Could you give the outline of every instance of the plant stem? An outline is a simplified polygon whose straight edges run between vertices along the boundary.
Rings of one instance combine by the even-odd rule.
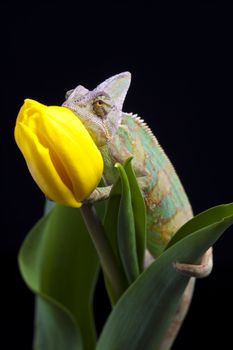
[[[100,260],[101,265],[114,292],[117,301],[125,289],[124,279],[117,265],[116,259],[112,250],[111,246],[106,238],[104,228],[97,215],[94,207],[91,203],[86,203],[80,208],[82,216],[84,220],[91,238],[93,242]]]

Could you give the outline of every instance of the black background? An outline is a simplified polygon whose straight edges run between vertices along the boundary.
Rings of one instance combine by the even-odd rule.
[[[214,1],[187,8],[170,7],[162,9],[143,4],[127,7],[125,3],[96,3],[83,6],[78,2],[74,8],[70,3],[37,6],[33,4],[25,6],[1,5],[1,106],[0,110],[1,136],[1,211],[0,266],[1,316],[0,342],[6,341],[5,349],[22,348],[26,350],[31,348],[33,321],[33,296],[22,281],[17,268],[17,253],[24,237],[30,228],[42,215],[44,198],[27,171],[24,161],[14,141],[13,130],[17,113],[25,98],[29,97],[47,105],[59,105],[63,102],[65,92],[81,83],[90,89],[110,76],[127,70],[132,73],[132,83],[124,107],[124,111],[137,113],[147,121],[175,166],[187,191],[195,213],[215,205],[233,201],[232,136],[232,59],[231,55],[232,41],[232,7],[218,7]],[[178,349],[201,349],[205,344],[210,348],[220,341],[222,348],[230,348],[232,321],[226,317],[233,313],[232,302],[233,289],[232,282],[233,265],[232,250],[233,239],[230,228],[215,245],[214,268],[212,276],[198,282],[190,311],[173,348]],[[108,304],[102,297],[103,285],[99,282],[98,299],[95,303],[99,331],[109,310]]]

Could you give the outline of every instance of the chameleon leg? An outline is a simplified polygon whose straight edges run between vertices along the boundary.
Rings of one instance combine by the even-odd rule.
[[[108,199],[110,192],[112,188],[112,185],[108,185],[110,186],[98,187],[96,188],[87,199],[84,200],[84,203],[93,203],[104,200]],[[148,187],[149,182],[150,184],[151,178],[148,176],[143,176],[137,178],[139,185],[142,191],[145,191]]]
[[[187,276],[199,278],[203,278],[207,276],[211,273],[213,265],[213,257],[212,248],[211,246],[202,257],[200,264],[196,265],[192,264],[183,264],[178,262],[174,263],[174,266],[176,270],[183,274]]]
[[[191,302],[195,284],[195,279],[194,277],[201,278],[208,276],[211,272],[213,264],[213,258],[212,247],[210,247],[203,256],[199,265],[187,264],[175,263],[174,265],[177,271],[187,276],[193,276],[190,280],[185,290],[175,315],[161,344],[158,350],[170,350],[173,343],[185,317],[189,308]]]
[[[112,186],[106,186],[104,187],[97,187],[91,194],[84,202],[87,203],[93,203],[104,200],[108,199]]]

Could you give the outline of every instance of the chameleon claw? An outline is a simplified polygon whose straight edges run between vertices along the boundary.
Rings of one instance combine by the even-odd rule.
[[[197,265],[193,264],[186,264],[177,262],[173,264],[174,267],[177,271],[186,276],[199,278],[203,278],[208,276],[211,272],[213,267],[213,260],[212,247],[210,247],[203,256],[200,264]]]
[[[112,186],[107,186],[105,187],[98,187],[91,193],[89,197],[84,200],[83,203],[93,203],[108,199]]]

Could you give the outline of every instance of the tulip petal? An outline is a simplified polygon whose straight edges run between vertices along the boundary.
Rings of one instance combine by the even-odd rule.
[[[26,99],[24,104],[21,108],[17,118],[15,130],[15,139],[26,160],[29,169],[34,179],[43,192],[51,199],[59,203],[74,207],[80,207],[83,200],[88,197],[98,184],[101,178],[103,170],[103,160],[101,154],[84,125],[72,111],[65,107],[52,106],[48,107],[33,100]]]
[[[41,128],[43,129],[46,136],[46,140],[49,144],[49,148],[56,154],[57,159],[59,158],[67,172],[69,178],[72,183],[72,187],[76,198],[82,200],[89,195],[98,184],[103,170],[103,162],[102,157],[99,151],[91,137],[80,120],[76,117],[72,111],[64,107],[57,108],[55,107],[48,107],[41,116]],[[56,149],[52,146],[56,144]]]
[[[15,138],[18,145],[25,158],[27,165],[32,176],[40,188],[45,194],[49,198],[50,198],[59,203],[69,205],[73,207],[80,207],[81,203],[77,202],[74,197],[73,194],[61,180],[55,169],[50,157],[48,149],[41,144],[38,140],[36,136],[24,123],[18,122],[15,129]]]

